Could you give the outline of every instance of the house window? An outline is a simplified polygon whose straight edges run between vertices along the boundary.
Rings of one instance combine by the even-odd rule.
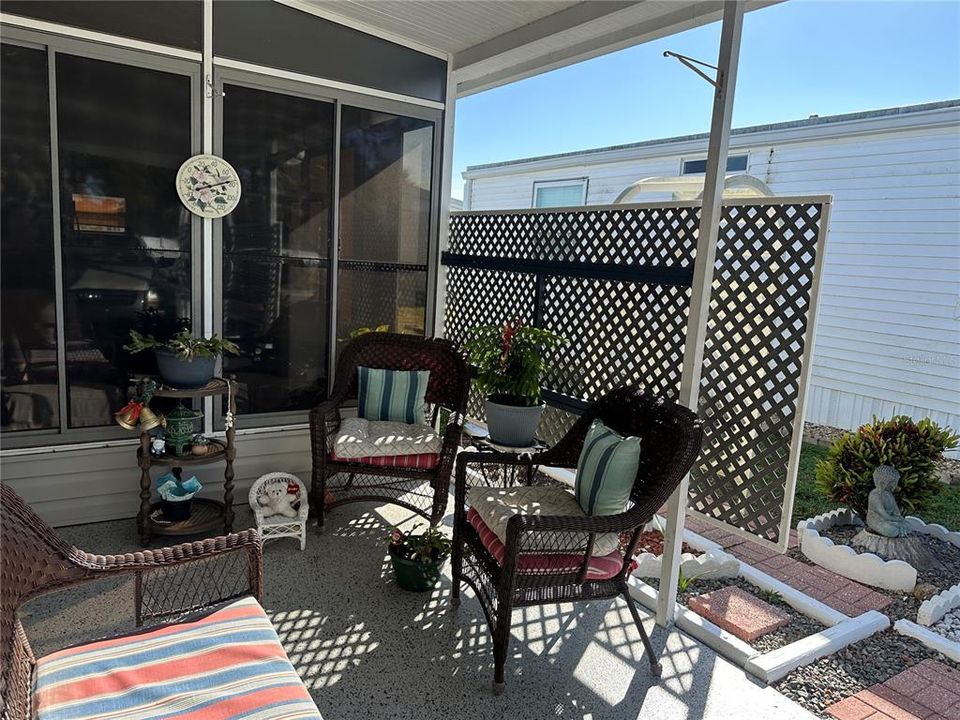
[[[534,183],[533,207],[538,208],[548,208],[581,206],[586,204],[587,178],[573,180],[539,181]]]
[[[707,161],[705,158],[694,160],[683,160],[681,174],[686,175],[701,174],[706,172]],[[745,154],[741,155],[729,155],[727,159],[726,172],[745,172],[747,168],[748,155]]]
[[[123,350],[131,329],[160,334],[192,319],[192,221],[176,197],[174,181],[179,164],[191,154],[193,141],[192,74],[138,66],[141,55],[120,52],[123,63],[81,56],[73,45],[70,53],[6,43],[2,45],[2,252],[2,428],[7,444],[33,445],[111,437],[123,432],[114,424],[113,413],[124,403],[131,375],[157,372],[152,354],[131,355]]]

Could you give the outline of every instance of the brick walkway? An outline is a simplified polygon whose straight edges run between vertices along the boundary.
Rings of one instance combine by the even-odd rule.
[[[880,684],[870,687],[827,708],[826,712],[839,720],[960,720],[960,672],[934,660],[925,660],[920,663]]]
[[[891,603],[890,598],[867,587],[817,566],[809,565],[710,525],[697,518],[688,516],[685,523],[691,530],[719,544],[728,552],[762,571],[849,616],[856,616],[870,610],[881,610]],[[789,548],[795,548],[798,544],[796,531],[791,530]]]

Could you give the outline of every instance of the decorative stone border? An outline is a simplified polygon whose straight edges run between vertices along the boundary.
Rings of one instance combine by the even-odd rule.
[[[838,651],[848,645],[889,627],[890,622],[886,615],[876,611],[869,611],[855,618],[851,618],[744,562],[740,562],[739,576],[759,588],[776,592],[793,608],[827,626],[825,630],[766,653],[761,653],[748,644],[682,605],[677,604],[675,615],[677,627],[699,640],[759,679],[769,684],[784,677],[796,668]],[[657,603],[657,590],[635,578],[630,578],[630,591],[637,601],[655,611]],[[690,546],[705,553],[724,552],[718,544],[686,528],[683,538]]]
[[[936,623],[952,610],[960,606],[960,584],[956,584],[920,604],[917,614],[917,623],[928,627]]]
[[[686,578],[721,578],[736,577],[740,571],[740,561],[733,556],[721,550],[709,550],[698,556],[691,553],[682,553],[680,571]],[[645,552],[635,557],[638,565],[633,574],[641,578],[650,577],[660,578],[662,566],[662,556]]]
[[[804,555],[813,562],[833,572],[866,585],[897,591],[911,592],[917,583],[917,569],[902,560],[884,560],[875,554],[866,552],[860,553],[847,545],[837,545],[829,538],[821,536],[820,532],[834,526],[854,523],[854,515],[848,509],[837,509],[799,522],[797,528],[800,535],[800,548]],[[932,527],[925,524],[918,520],[925,527]]]
[[[925,523],[921,518],[914,516],[906,516],[906,520],[913,531],[932,536],[955,547],[960,548],[960,531],[951,531],[942,525],[933,523]]]
[[[904,618],[897,621],[894,625],[894,629],[900,634],[917,639],[928,648],[939,652],[956,662],[960,662],[960,643],[949,639],[925,627]]]

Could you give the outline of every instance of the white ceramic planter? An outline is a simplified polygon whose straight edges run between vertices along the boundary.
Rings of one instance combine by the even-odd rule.
[[[738,576],[740,569],[740,561],[733,556],[722,551],[710,550],[698,556],[691,553],[682,553],[681,558],[681,572],[684,577],[709,579],[733,577]],[[643,578],[660,577],[662,570],[662,557],[651,553],[643,553],[635,558],[638,564],[634,572],[635,576]]]

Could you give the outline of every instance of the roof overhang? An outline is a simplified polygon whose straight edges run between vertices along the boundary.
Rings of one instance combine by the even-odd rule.
[[[563,0],[529,0],[522,2],[505,2],[501,0],[382,0],[373,3],[360,0],[279,0],[398,43],[448,59],[453,72],[458,98],[648,41],[721,20],[723,0],[597,0],[574,2]],[[748,12],[782,0],[747,0]]]

